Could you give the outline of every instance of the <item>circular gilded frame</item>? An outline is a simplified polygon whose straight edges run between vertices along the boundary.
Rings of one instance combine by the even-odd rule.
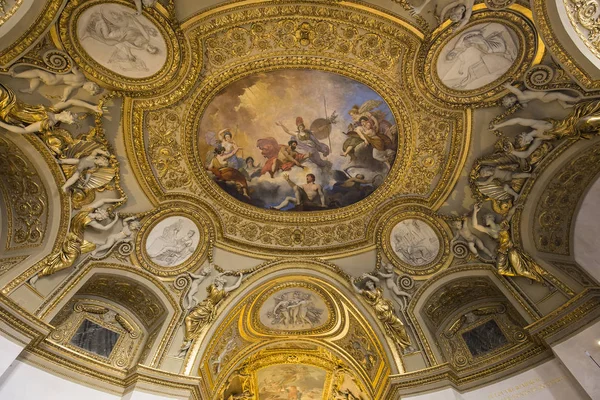
[[[285,336],[290,335],[309,336],[313,337],[317,335],[329,334],[337,325],[336,316],[342,317],[342,312],[340,307],[323,288],[310,282],[300,281],[293,281],[291,282],[284,282],[269,286],[256,294],[247,314],[246,318],[248,322],[247,327],[251,333],[256,334],[272,336]],[[287,289],[293,290],[295,288],[301,288],[312,292],[319,296],[327,308],[329,320],[321,326],[315,329],[292,330],[280,329],[272,329],[264,325],[260,319],[260,312],[266,301],[270,299],[272,295],[280,291]]]
[[[415,276],[423,276],[430,275],[440,270],[449,262],[450,254],[449,236],[446,227],[436,218],[431,213],[428,209],[421,207],[409,207],[400,209],[393,213],[392,217],[386,221],[379,231],[378,242],[386,257],[395,266],[403,272]],[[397,224],[407,219],[414,219],[425,222],[434,232],[439,240],[439,248],[438,253],[434,259],[430,262],[421,266],[414,266],[403,261],[395,252],[391,244],[391,237],[392,231]]]
[[[86,52],[77,38],[77,21],[86,10],[99,4],[115,4],[130,8],[135,11],[134,3],[123,0],[112,0],[108,2],[101,0],[74,0],[67,3],[58,22],[58,35],[53,36],[61,41],[57,45],[61,46],[73,59],[78,66],[89,76],[96,80],[117,90],[134,92],[141,91],[149,91],[162,87],[173,80],[180,67],[182,60],[182,54],[176,31],[172,26],[162,6],[144,8],[143,16],[149,20],[156,27],[166,44],[167,52],[165,63],[156,73],[148,77],[140,78],[132,78],[117,73],[105,67],[95,60]],[[163,14],[158,10],[163,10]]]
[[[429,47],[422,50],[427,53],[421,59],[424,73],[421,84],[429,91],[431,95],[449,103],[465,105],[475,103],[479,106],[486,106],[495,101],[505,94],[506,90],[502,85],[507,81],[511,81],[521,76],[532,66],[541,62],[545,48],[538,36],[533,23],[530,10],[518,5],[513,5],[506,9],[495,11],[487,9],[483,3],[474,7],[474,12],[468,24],[463,28],[457,31],[452,29],[449,23],[443,24],[433,32]],[[483,23],[496,23],[506,27],[514,32],[518,41],[518,55],[510,68],[497,79],[479,88],[468,90],[456,90],[445,85],[440,78],[437,71],[438,59],[442,51],[449,42],[469,29]]]
[[[209,247],[213,239],[213,232],[206,224],[202,223],[203,217],[200,213],[190,208],[172,207],[161,208],[147,220],[145,220],[136,237],[136,250],[135,252],[137,260],[144,269],[155,275],[163,277],[173,277],[192,269],[203,262],[207,258]],[[149,234],[160,222],[170,217],[177,217],[177,216],[186,218],[193,222],[198,229],[199,237],[197,246],[192,255],[185,261],[173,267],[168,267],[160,265],[152,261],[146,251],[146,241]]]

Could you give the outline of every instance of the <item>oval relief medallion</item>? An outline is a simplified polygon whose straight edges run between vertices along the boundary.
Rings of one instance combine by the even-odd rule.
[[[144,78],[152,76],[162,69],[167,59],[167,45],[158,28],[147,18],[143,15],[137,15],[135,10],[120,4],[108,3],[101,3],[88,8],[82,12],[76,23],[77,38],[83,49],[93,60],[110,71],[128,78]]]
[[[145,220],[136,238],[136,257],[141,266],[145,269],[156,275],[165,277],[178,275],[183,272],[196,268],[207,256],[212,231],[210,227],[202,222],[206,219],[205,215],[191,208],[183,208],[166,205],[157,212]]]
[[[513,66],[519,55],[518,39],[516,34],[511,28],[498,23],[489,22],[473,25],[452,39],[443,47],[437,60],[437,73],[439,78],[444,85],[452,89],[462,91],[470,91],[482,88],[500,78]]]
[[[390,210],[385,223],[381,228],[378,235],[378,241],[387,259],[396,267],[403,272],[412,276],[423,276],[432,274],[447,266],[449,261],[449,232],[447,226],[441,223],[439,219],[432,215],[431,211],[421,206],[410,206]]]
[[[145,247],[146,253],[152,262],[163,267],[168,267],[173,268],[178,266],[188,260],[194,253],[197,249],[200,237],[200,233],[195,223],[191,220],[185,217],[179,216],[173,216],[164,219],[154,226],[146,238]]]
[[[394,226],[391,232],[390,241],[391,246],[395,254],[405,263],[415,267],[418,267],[429,264],[436,258],[439,253],[440,247],[440,240],[431,226],[424,221],[419,219],[405,219]]]

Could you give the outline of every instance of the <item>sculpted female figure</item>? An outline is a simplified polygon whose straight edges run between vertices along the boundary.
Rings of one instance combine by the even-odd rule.
[[[411,351],[411,343],[405,327],[401,320],[395,315],[393,306],[391,301],[383,297],[383,290],[375,285],[375,282],[366,274],[362,277],[367,280],[365,284],[367,289],[362,291],[353,281],[352,284],[355,292],[363,296],[367,302],[374,310],[377,317],[382,323],[387,331],[404,352]]]
[[[385,272],[380,270],[376,273],[380,276],[378,277],[385,279],[386,285],[389,290],[395,295],[394,297],[399,305],[401,310],[404,311],[407,307],[411,297],[409,293],[401,290],[398,286],[395,280],[396,276],[393,265],[388,263],[384,267]],[[380,279],[376,277],[369,274],[364,274],[367,278],[375,282],[380,282]]]
[[[531,257],[515,245],[510,234],[510,221],[516,210],[516,206],[511,209],[503,220],[499,223],[495,223],[495,218],[493,214],[489,214],[485,216],[485,226],[479,224],[477,216],[482,206],[477,203],[474,207],[472,224],[474,228],[488,235],[497,241],[498,245],[497,249],[496,264],[499,274],[506,276],[518,276],[525,277],[543,284],[545,283],[543,277],[546,273]]]
[[[117,212],[113,221],[106,225],[100,223],[108,218],[108,212],[101,208],[104,204],[121,202],[125,198],[117,199],[102,199],[90,204],[88,208],[83,209],[73,216],[71,220],[69,232],[61,248],[45,258],[44,263],[45,267],[28,281],[33,287],[39,278],[53,274],[72,266],[81,254],[90,252],[94,250],[96,246],[95,244],[84,240],[85,227],[90,226],[101,231],[108,231],[119,219]]]
[[[225,278],[221,275],[217,276],[214,280],[212,284],[207,287],[207,296],[202,302],[195,306],[185,318],[185,331],[184,342],[178,356],[183,357],[189,349],[194,339],[196,339],[204,328],[216,318],[216,308],[219,302],[223,300],[230,292],[236,289],[241,285],[243,274],[240,272],[238,280],[233,286],[225,286],[226,282]]]
[[[49,130],[60,122],[71,124],[75,121],[75,115],[69,111],[63,111],[68,108],[77,106],[86,108],[101,114],[103,113],[103,109],[98,106],[79,100],[73,99],[58,103],[50,107],[42,105],[30,105],[17,100],[14,92],[0,83],[0,126],[11,132],[24,134],[25,133],[35,133]]]
[[[198,302],[195,297],[199,290],[199,286],[204,280],[212,272],[214,265],[210,264],[201,268],[198,274],[193,274],[189,271],[188,274],[192,280],[189,291],[187,295],[183,301],[183,305],[186,310],[189,310],[196,306]]]

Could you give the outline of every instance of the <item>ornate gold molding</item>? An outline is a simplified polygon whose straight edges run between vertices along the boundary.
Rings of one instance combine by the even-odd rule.
[[[24,0],[11,0],[7,1],[3,0],[0,4],[0,12],[1,10],[0,19],[0,26],[1,26],[12,17],[21,6]]]
[[[240,2],[212,9],[182,25],[193,53],[205,54],[203,78],[192,91],[185,84],[173,96],[148,100],[126,100],[124,108],[125,126],[133,123],[133,131],[127,147],[135,173],[143,189],[155,204],[181,196],[182,191],[189,192],[189,200],[206,202],[213,211],[219,246],[239,252],[270,257],[292,252],[304,255],[330,255],[371,249],[373,218],[369,213],[383,206],[389,197],[399,199],[401,194],[413,193],[438,208],[450,192],[465,161],[471,132],[471,110],[433,109],[413,88],[409,78],[414,66],[410,54],[416,54],[423,36],[405,22],[396,26],[397,18],[353,3],[319,4],[281,4]],[[350,77],[379,91],[388,103],[402,132],[398,158],[386,183],[373,194],[357,204],[337,210],[315,213],[277,212],[248,207],[224,193],[203,171],[204,161],[198,151],[198,125],[202,114],[214,96],[232,82],[252,73],[302,68],[333,72]],[[289,29],[289,45],[285,36],[278,36],[277,26]],[[385,55],[386,63],[377,62],[373,48]],[[142,156],[141,148],[151,149],[148,159]],[[185,121],[183,128],[176,127],[175,120]],[[411,106],[415,96],[419,105]],[[188,81],[196,79],[192,72]]]
[[[63,0],[46,0],[46,4],[40,12],[36,20],[31,25],[24,34],[15,41],[12,45],[0,52],[0,65],[4,66],[14,61],[19,56],[39,38],[46,29],[50,26],[57,16],[63,4]]]
[[[600,58],[600,17],[598,13],[600,9],[600,2],[597,0],[563,0],[564,5],[570,22],[574,30],[581,40],[596,57]]]
[[[571,237],[572,225],[580,202],[586,190],[595,179],[600,171],[600,142],[599,142],[577,154],[557,171],[544,189],[537,204],[533,224],[533,234],[536,239],[535,243],[537,250],[549,253],[564,255],[571,255]]]
[[[19,147],[7,139],[0,137],[0,170],[4,172],[0,177],[0,189],[5,197],[8,215],[8,229],[5,250],[40,246],[43,242],[48,222],[48,197],[44,183],[33,165]]]
[[[578,62],[571,56],[557,36],[553,31],[550,20],[547,7],[546,0],[532,0],[532,7],[534,19],[537,25],[538,31],[544,42],[553,55],[566,70],[571,75],[587,89],[600,89],[600,80],[592,78]]]

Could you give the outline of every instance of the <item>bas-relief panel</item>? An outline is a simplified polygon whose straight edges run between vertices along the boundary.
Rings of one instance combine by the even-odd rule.
[[[154,263],[164,267],[175,267],[183,263],[190,258],[198,247],[200,234],[197,226],[194,222],[187,218],[178,216],[172,216],[162,220],[151,230],[146,239],[145,245],[146,251],[149,257]]]
[[[259,312],[260,318],[260,322],[268,329],[295,331],[299,330],[316,329],[326,324],[329,320],[329,311],[324,301],[321,296],[309,290],[300,288],[295,288],[291,289],[285,289],[272,294],[264,303]]]
[[[479,89],[495,81],[508,71],[513,65],[519,53],[515,31],[501,24],[492,22],[478,24],[473,26],[454,38],[443,48],[437,61],[437,73],[442,83],[452,89],[466,91]]]
[[[344,207],[364,199],[383,183],[395,159],[397,146],[397,129],[395,120],[388,106],[378,94],[365,85],[337,74],[312,70],[284,70],[248,76],[230,85],[214,98],[204,113],[200,125],[200,151],[204,156],[205,168],[214,181],[225,191],[239,200],[261,208],[282,210],[311,211]]]
[[[398,223],[392,230],[390,239],[392,248],[395,253],[401,260],[410,265],[415,266],[422,266],[431,263],[438,255],[440,248],[440,240],[433,229],[424,221],[417,219],[407,219]]]
[[[119,4],[97,4],[83,11],[77,22],[77,36],[82,47],[94,60],[104,67],[120,75],[131,78],[145,78],[156,74],[163,66],[167,59],[167,47],[166,42],[152,22],[142,15],[136,15],[135,10]]]
[[[297,364],[292,365],[275,365],[264,368],[257,372],[258,390],[258,400],[295,400],[299,399],[306,400],[322,400],[324,395],[325,385],[327,374],[325,370],[312,366]]]

